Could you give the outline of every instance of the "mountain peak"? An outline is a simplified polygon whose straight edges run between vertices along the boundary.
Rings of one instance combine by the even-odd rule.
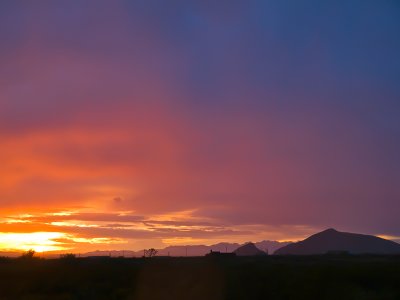
[[[234,251],[235,254],[239,256],[249,256],[262,255],[266,255],[266,253],[257,248],[255,244],[251,242],[250,242],[238,248]]]
[[[337,233],[340,232],[333,228],[329,228],[319,233]]]
[[[344,232],[340,232],[332,228],[331,228],[315,234],[299,242],[290,244],[279,249],[274,254],[314,255],[315,254],[325,254],[331,252],[347,252],[353,254],[400,254],[400,245],[392,241],[379,238],[375,236],[352,233]]]

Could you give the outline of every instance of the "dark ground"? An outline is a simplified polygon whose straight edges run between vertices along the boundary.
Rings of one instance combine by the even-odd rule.
[[[50,260],[36,259],[0,259],[0,299],[147,299],[183,299],[187,300],[240,299],[330,299],[335,300],[358,299],[400,300],[400,256],[329,256],[285,257],[227,258],[223,259],[207,258],[162,258],[140,259],[108,258],[83,258]]]

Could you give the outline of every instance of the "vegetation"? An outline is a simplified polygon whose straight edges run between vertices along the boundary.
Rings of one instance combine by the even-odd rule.
[[[36,253],[33,249],[31,249],[23,253],[20,257],[22,259],[33,259]]]
[[[61,254],[60,257],[62,259],[75,259],[76,257],[76,255],[72,253],[68,253],[64,254]]]
[[[144,250],[144,257],[155,257],[157,254],[158,252],[159,251],[153,248],[149,248],[151,249]]]
[[[210,258],[180,258],[156,257],[152,259],[116,258],[103,257],[99,258],[49,259],[8,259],[0,260],[0,299],[147,299],[191,299],[195,300],[244,299],[299,299],[366,300],[374,299],[385,300],[400,299],[399,275],[400,271],[400,257],[392,256],[374,256],[326,255],[325,256],[291,257],[267,256],[261,257],[237,257],[216,259]]]

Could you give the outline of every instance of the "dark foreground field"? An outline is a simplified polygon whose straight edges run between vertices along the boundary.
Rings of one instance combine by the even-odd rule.
[[[171,299],[203,300],[222,299],[328,299],[336,300],[353,299],[361,300],[366,299],[400,299],[400,257],[350,257],[320,256],[318,257],[277,257],[210,259],[206,258],[161,258],[143,259],[99,258],[95,259],[87,258],[64,260],[44,260],[0,259],[0,299]]]

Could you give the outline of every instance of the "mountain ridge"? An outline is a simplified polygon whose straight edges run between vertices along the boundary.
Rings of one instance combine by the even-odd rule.
[[[312,255],[325,254],[331,252],[345,252],[351,254],[400,254],[400,244],[393,241],[384,239],[376,236],[363,234],[338,231],[332,228],[330,228],[312,235],[301,241],[287,245],[275,251],[274,254],[279,255]]]
[[[210,245],[184,245],[168,246],[161,249],[157,249],[158,253],[156,254],[159,256],[171,256],[175,257],[186,256],[203,256],[211,251],[228,252],[233,252],[240,247],[245,245],[249,243],[249,242],[241,244],[237,243],[231,243],[221,242],[216,244]],[[113,251],[93,251],[81,254],[81,256],[110,256],[114,256],[139,257],[143,256],[143,250],[136,251],[124,250],[115,250]],[[282,242],[266,240],[261,241],[253,243],[260,251],[272,253],[278,249],[289,244],[291,242]]]
[[[267,255],[267,253],[261,250],[253,243],[249,242],[241,246],[234,251],[234,253],[238,256],[262,256]]]

